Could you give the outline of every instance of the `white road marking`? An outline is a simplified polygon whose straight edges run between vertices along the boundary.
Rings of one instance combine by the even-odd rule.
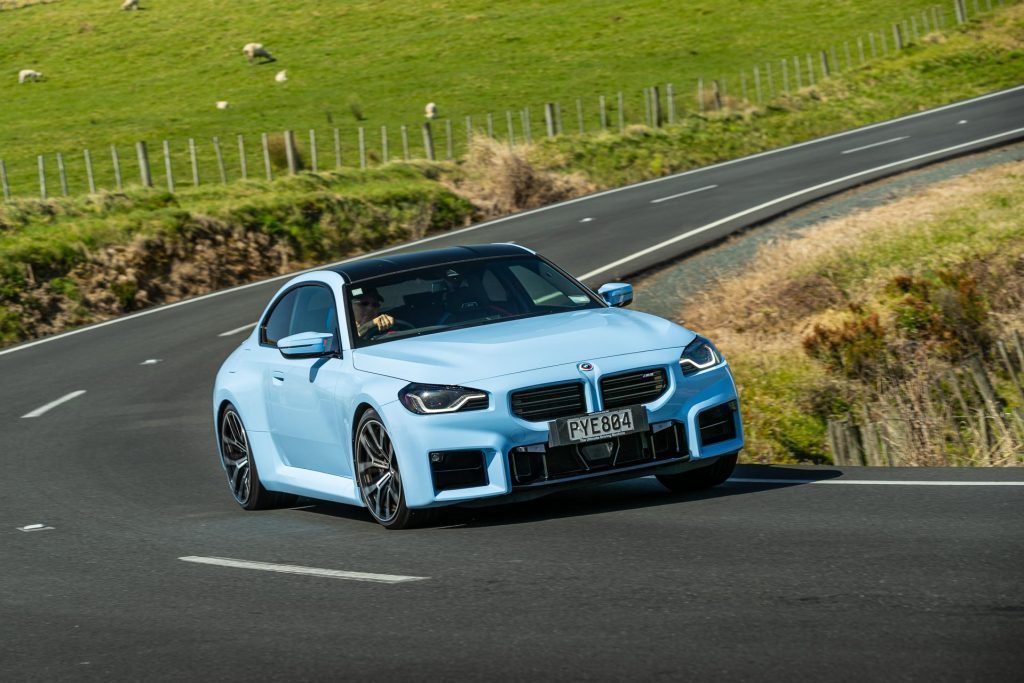
[[[253,322],[237,328],[221,333],[217,336],[222,337],[232,336],[239,333],[250,329],[254,327],[257,323]]]
[[[1023,90],[1024,85],[1011,88],[929,110],[882,122],[783,147],[762,152],[708,166],[625,186],[615,188],[506,216],[456,230],[446,232],[335,262],[226,289],[145,310],[132,314],[22,344],[0,351],[0,356],[19,351],[67,337],[217,297],[252,288],[292,278],[302,274],[377,256],[444,238],[462,234],[511,220],[651,184],[663,182],[811,145],[816,144],[956,108]],[[598,273],[611,266],[593,272]]]
[[[1019,128],[993,135],[875,167],[809,187],[768,201],[691,230],[634,253],[584,274],[575,277],[579,280],[585,280],[675,243],[719,226],[731,221],[812,192],[853,179],[930,157],[939,155],[981,143],[992,141],[1024,132],[1024,128]]]
[[[356,572],[290,565],[248,561],[214,557],[184,556],[177,559],[187,562],[256,570],[350,580],[393,584],[414,581],[425,580],[430,577],[420,577]]]
[[[77,390],[66,395],[58,399],[36,409],[22,416],[22,418],[33,418],[38,417],[50,410],[64,403],[80,396],[87,392],[84,390]]]
[[[161,362],[162,359],[148,359],[140,363],[140,365],[154,365],[160,362]]]
[[[718,185],[714,184],[703,187],[683,192],[652,200],[650,203],[655,204],[681,197],[713,189],[718,187]]]
[[[847,150],[842,151],[841,154],[848,154],[896,142],[907,139],[911,136],[901,136],[894,138],[870,144]]]
[[[963,125],[969,122],[966,120],[960,120],[957,125]]]
[[[593,221],[593,218],[589,217],[585,217],[579,221],[581,223],[585,223]]]
[[[18,530],[25,532],[31,532],[47,530],[54,530],[54,527],[43,524],[32,524],[22,527],[17,527]]]
[[[1010,481],[1006,482],[990,481],[937,481],[915,480],[866,480],[844,479],[821,479],[817,480],[801,479],[741,478],[733,478],[727,480],[735,483],[782,484],[816,484],[839,485],[887,485],[910,486],[1024,486],[1024,481]]]

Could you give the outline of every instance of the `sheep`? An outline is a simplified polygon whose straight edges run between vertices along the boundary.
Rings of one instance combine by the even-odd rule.
[[[437,118],[438,112],[437,105],[433,102],[429,102],[425,107],[425,118],[432,120]]]
[[[38,81],[42,79],[43,75],[42,73],[31,69],[24,69],[19,72],[19,83],[25,83],[28,81]]]
[[[216,104],[216,108],[223,110],[229,108],[230,105],[228,101],[218,101],[214,104]]]
[[[275,76],[275,81],[279,83],[286,82],[288,80],[287,71],[285,70],[280,70]]]
[[[121,10],[125,11],[134,10],[140,10],[141,8],[139,5],[139,0],[124,0],[121,6]]]
[[[260,57],[264,58],[264,63],[277,61],[261,43],[248,43],[243,48],[243,52],[250,64],[254,63],[255,58]]]

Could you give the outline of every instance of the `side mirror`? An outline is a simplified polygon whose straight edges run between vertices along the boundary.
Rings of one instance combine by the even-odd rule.
[[[621,307],[629,305],[633,300],[633,289],[631,284],[625,283],[608,283],[601,286],[598,290],[598,294],[603,298],[605,302],[612,306]]]
[[[285,358],[312,358],[333,355],[337,350],[333,333],[302,332],[280,339],[277,344],[278,349]]]

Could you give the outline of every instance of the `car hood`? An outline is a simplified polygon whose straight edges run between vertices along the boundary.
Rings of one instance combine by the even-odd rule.
[[[667,320],[643,313],[615,308],[601,308],[500,322],[397,340],[353,351],[353,366],[360,370],[420,383],[445,384],[464,384],[478,380],[564,364],[673,347],[683,347],[695,337],[694,333]]]

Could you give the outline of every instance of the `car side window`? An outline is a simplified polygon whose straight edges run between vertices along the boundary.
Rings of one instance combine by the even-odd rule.
[[[338,320],[332,292],[328,288],[319,286],[305,286],[295,290],[298,294],[289,328],[289,335],[303,332],[336,333]]]
[[[280,298],[263,324],[261,332],[261,343],[275,345],[281,339],[289,335],[293,313],[299,290],[293,289]]]
[[[535,305],[551,306],[571,308],[580,305],[568,296],[556,285],[550,281],[556,279],[564,282],[564,279],[545,264],[539,263],[537,272],[520,265],[512,265],[509,270],[519,282]],[[583,303],[587,303],[587,298],[583,295]]]

